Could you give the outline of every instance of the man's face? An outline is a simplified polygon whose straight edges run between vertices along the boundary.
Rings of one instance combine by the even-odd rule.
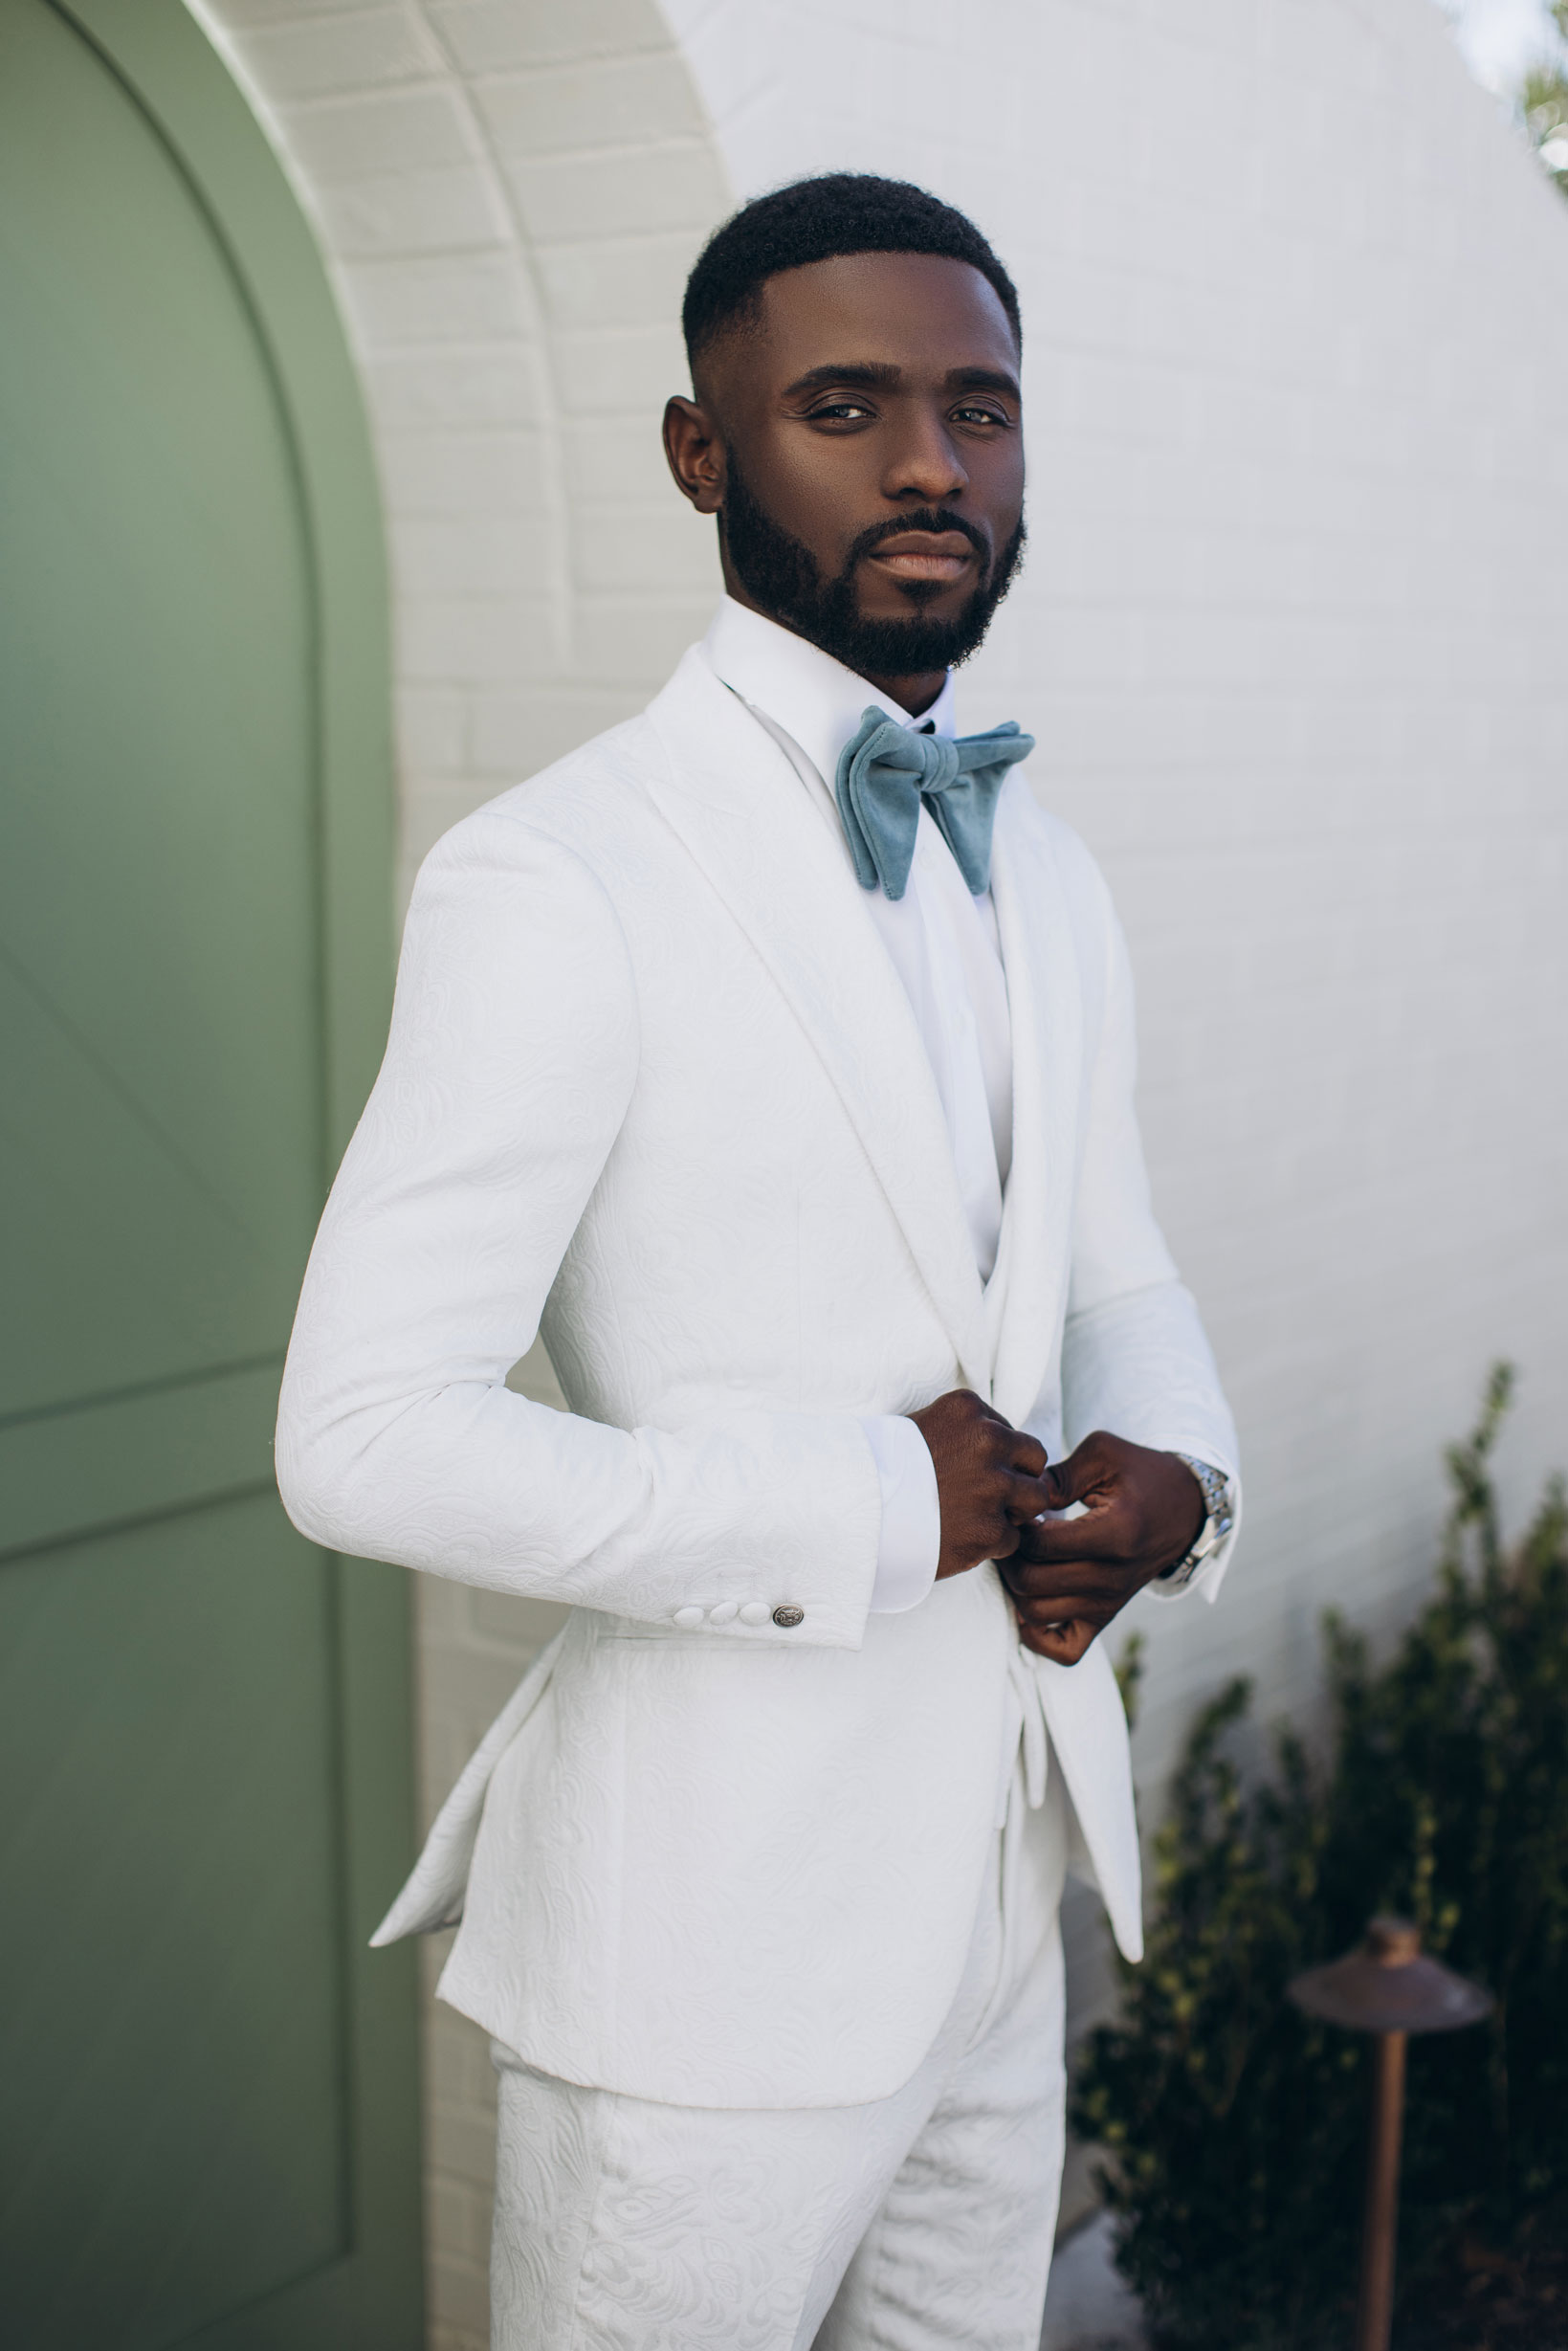
[[[1023,537],[1024,458],[1017,352],[1005,310],[986,278],[964,262],[910,255],[868,255],[834,258],[780,274],[763,285],[760,324],[732,331],[714,347],[702,366],[698,404],[672,402],[665,431],[676,479],[700,510],[719,514],[729,591],[876,680],[927,679],[975,649],[1015,566]]]

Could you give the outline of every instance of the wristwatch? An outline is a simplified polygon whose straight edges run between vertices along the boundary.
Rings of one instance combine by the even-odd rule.
[[[1190,1582],[1201,1564],[1220,1549],[1234,1524],[1229,1482],[1218,1469],[1183,1453],[1176,1452],[1172,1455],[1190,1471],[1203,1492],[1206,1517],[1194,1544],[1186,1555],[1159,1578],[1169,1589],[1181,1589]]]

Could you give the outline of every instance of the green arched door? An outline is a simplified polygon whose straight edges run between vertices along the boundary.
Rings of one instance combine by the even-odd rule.
[[[221,66],[177,0],[0,0],[0,1125],[5,1167],[0,1237],[0,2332],[15,2351],[166,2351],[174,2344],[386,2350],[420,2340],[412,1991],[409,1968],[363,1950],[409,1846],[407,1640],[401,1578],[321,1555],[290,1530],[271,1484],[270,1422],[296,1290],[331,1164],[365,1087],[384,1009],[388,803],[384,592],[372,475],[347,356],[318,260],[277,166]]]

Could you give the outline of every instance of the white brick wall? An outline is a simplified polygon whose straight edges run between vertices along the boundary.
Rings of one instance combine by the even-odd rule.
[[[642,701],[704,619],[715,582],[710,543],[664,481],[656,413],[682,375],[674,322],[685,265],[731,199],[809,168],[852,166],[919,178],[976,213],[1020,278],[1028,337],[1033,546],[1027,573],[965,686],[966,723],[1014,714],[1038,735],[1045,797],[1082,829],[1111,872],[1142,983],[1145,1128],[1163,1218],[1206,1310],[1244,1431],[1249,1524],[1223,1607],[1159,1614],[1138,1758],[1151,1801],[1196,1697],[1243,1666],[1273,1710],[1311,1692],[1318,1611],[1332,1598],[1372,1625],[1396,1620],[1429,1564],[1441,1441],[1464,1427],[1489,1358],[1512,1353],[1527,1376],[1504,1476],[1519,1503],[1568,1448],[1568,1121],[1564,1110],[1568,523],[1568,218],[1463,73],[1428,0],[591,0],[205,1],[320,226],[361,363],[383,466],[397,589],[405,876],[447,822]],[[433,2344],[478,2351],[484,2328],[488,2069],[476,2037],[442,2011],[429,2028]],[[421,1594],[421,1730],[428,1802],[437,1801],[544,1630],[542,1616],[434,1584]],[[1081,1908],[1073,1918],[1081,2004],[1093,1996],[1095,1933]]]
[[[1317,1678],[1316,1619],[1331,1601],[1373,1627],[1398,1620],[1431,1564],[1442,1441],[1466,1428],[1489,1360],[1506,1352],[1526,1374],[1503,1475],[1517,1506],[1568,1453],[1568,215],[1462,68],[1427,0],[994,0],[963,11],[924,0],[667,0],[742,196],[811,169],[857,167],[922,180],[976,215],[1018,277],[1026,317],[1033,539],[1027,571],[963,687],[964,724],[1011,714],[1036,733],[1042,796],[1082,830],[1110,871],[1140,978],[1144,1125],[1162,1217],[1206,1313],[1242,1428],[1248,1524],[1221,1608],[1144,1612],[1152,1652],[1137,1755],[1149,1811],[1196,1700],[1237,1669],[1255,1675],[1265,1714],[1307,1701]],[[1070,1914],[1079,2019],[1095,2005],[1100,1931],[1081,1902]]]
[[[1313,1621],[1330,1597],[1375,1621],[1395,1613],[1429,1561],[1441,1441],[1465,1427],[1490,1357],[1515,1355],[1527,1377],[1505,1475],[1521,1505],[1546,1465],[1568,1454],[1568,1125],[1562,1094],[1568,979],[1568,215],[1463,70],[1427,0],[995,0],[962,12],[923,0],[668,0],[740,194],[814,168],[865,167],[920,179],[973,211],[1018,275],[1026,313],[1033,542],[1027,574],[964,683],[965,724],[1014,714],[1039,736],[1042,795],[1082,829],[1110,870],[1141,978],[1145,1126],[1163,1219],[1209,1318],[1243,1427],[1248,1531],[1222,1608],[1148,1615],[1157,1635],[1140,1755],[1155,1777],[1197,1695],[1238,1665],[1257,1673],[1269,1706],[1301,1697],[1313,1678]]]
[[[728,189],[683,60],[651,0],[203,0],[199,10],[272,132],[327,253],[364,380],[384,487],[394,584],[401,813],[400,904],[420,859],[441,830],[509,784],[641,706],[706,622],[718,581],[709,527],[694,521],[668,486],[656,428],[664,396],[686,382],[677,323],[680,286],[704,233],[730,208]],[[485,2351],[493,2101],[483,2036],[428,1997],[444,1951],[426,1950],[427,2179],[431,2351]],[[418,1598],[421,1783],[428,1818],[559,1614],[421,1579]],[[516,1384],[559,1403],[547,1362],[536,1354]]]

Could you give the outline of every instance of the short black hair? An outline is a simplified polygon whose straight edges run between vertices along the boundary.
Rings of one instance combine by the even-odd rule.
[[[975,268],[994,288],[1021,346],[1021,318],[1016,287],[985,237],[967,216],[914,183],[842,171],[800,180],[750,201],[714,233],[691,272],[684,298],[681,324],[692,364],[729,324],[756,316],[761,288],[766,279],[782,272],[836,256],[873,253],[914,254],[960,260]]]

